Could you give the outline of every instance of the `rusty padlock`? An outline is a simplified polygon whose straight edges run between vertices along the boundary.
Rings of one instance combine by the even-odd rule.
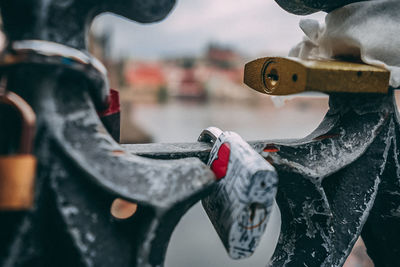
[[[26,210],[32,207],[34,195],[34,185],[36,166],[36,158],[32,153],[32,149],[35,127],[36,117],[34,112],[28,103],[15,93],[9,91],[0,93],[0,115],[3,119],[1,121],[0,135],[2,146],[0,146],[0,211],[21,210]]]
[[[273,166],[252,149],[250,145],[246,142],[237,134],[233,132],[223,132],[219,129],[215,127],[210,127],[203,131],[199,138],[199,141],[214,143],[210,155],[208,164],[219,180],[217,187],[211,194],[202,200],[203,206],[231,258],[236,259],[246,258],[253,254],[266,228],[272,209],[277,189],[277,174]]]

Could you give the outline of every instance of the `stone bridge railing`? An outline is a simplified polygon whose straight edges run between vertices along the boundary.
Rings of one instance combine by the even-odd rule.
[[[170,237],[179,220],[193,204],[211,194],[218,183],[207,164],[212,145],[207,143],[176,144],[120,145],[110,136],[99,118],[97,110],[107,109],[109,94],[105,68],[86,51],[86,36],[90,23],[99,13],[112,12],[140,22],[151,22],[163,19],[173,7],[175,0],[64,0],[0,0],[0,8],[7,45],[0,57],[2,100],[0,116],[0,196],[0,266],[162,266]],[[383,91],[367,93],[354,87],[352,92],[326,89],[330,97],[330,108],[320,126],[306,138],[298,140],[269,140],[249,143],[252,148],[273,165],[278,175],[276,201],[281,211],[282,223],[279,241],[269,266],[342,266],[357,239],[361,235],[376,266],[399,266],[400,168],[398,162],[400,125],[392,88],[386,86]],[[37,115],[33,152],[37,162],[33,194],[28,179],[17,178],[32,165],[6,161],[12,156],[30,153],[31,149],[17,131],[27,124],[33,113]],[[355,1],[301,0],[277,0],[278,4],[289,11],[298,14],[306,14],[320,10],[329,11]],[[110,207],[117,197],[135,203],[136,215],[124,220],[114,219],[110,213]],[[276,72],[267,72],[265,87],[275,86],[280,79]],[[22,115],[12,115],[16,108],[22,110]]]

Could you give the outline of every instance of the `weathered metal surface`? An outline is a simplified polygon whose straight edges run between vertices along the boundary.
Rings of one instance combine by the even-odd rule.
[[[10,41],[25,40],[44,40],[63,44],[83,51],[87,51],[87,33],[91,23],[96,16],[105,12],[111,12],[142,23],[153,22],[163,19],[171,10],[175,4],[175,0],[109,0],[70,0],[66,1],[62,0],[0,0],[0,8],[4,31]]]
[[[142,22],[156,21],[164,17],[172,7],[175,1],[63,1],[0,1],[0,8],[9,45],[2,58],[2,75],[8,78],[7,89],[17,92],[32,106],[38,117],[35,152],[39,160],[39,165],[36,182],[36,204],[33,210],[23,214],[1,213],[1,241],[0,266],[161,266],[169,238],[180,217],[211,188],[215,181],[213,173],[200,160],[193,158],[170,161],[148,159],[129,154],[112,139],[102,125],[94,108],[91,87],[100,92],[107,86],[89,85],[97,78],[106,85],[105,75],[91,76],[89,71],[103,73],[92,67],[90,55],[85,52],[85,34],[91,21],[98,12],[112,11]],[[111,203],[117,197],[138,203],[139,207],[134,217],[123,221],[112,219],[110,212]],[[41,41],[24,41],[36,39]]]
[[[63,215],[62,210],[74,210],[73,216],[60,217],[60,222],[66,223],[66,227],[83,261],[96,262],[95,266],[108,266],[113,261],[124,259],[119,254],[99,248],[92,250],[78,244],[82,242],[75,232],[85,233],[87,228],[85,216],[95,214],[109,220],[111,203],[110,199],[120,197],[138,203],[146,213],[142,215],[140,211],[134,216],[142,219],[132,220],[131,229],[141,229],[137,236],[131,238],[126,234],[127,243],[131,242],[129,251],[137,257],[124,257],[125,261],[119,265],[157,266],[162,263],[167,243],[174,227],[185,210],[197,201],[215,182],[213,173],[200,160],[193,158],[171,161],[154,160],[138,157],[125,152],[107,133],[101,124],[85,87],[86,83],[78,83],[60,67],[27,68],[21,67],[14,72],[17,77],[20,71],[24,73],[24,79],[14,79],[9,75],[9,85],[26,94],[25,88],[31,88],[33,93],[29,99],[31,104],[38,115],[38,133],[46,134],[46,138],[40,137],[36,152],[42,166],[41,171],[52,172],[41,179],[51,179],[52,185],[63,184],[52,190],[53,197],[61,198],[57,207]],[[95,202],[100,194],[109,200],[102,205],[99,210],[84,207],[90,203],[78,204],[72,189],[78,187],[80,183],[91,183],[94,190],[78,198],[85,202]],[[90,230],[94,238],[105,233],[101,233],[104,229],[93,226]],[[19,257],[15,259],[28,257],[24,250],[12,252]],[[39,239],[53,238],[42,232]],[[70,192],[64,192],[65,197],[60,196],[67,187],[72,187]],[[44,143],[51,143],[50,147],[43,148]],[[51,161],[45,158],[51,153]],[[75,181],[71,176],[81,177]],[[47,257],[48,252],[40,257]],[[95,260],[93,254],[99,255]]]
[[[368,253],[373,260],[375,265],[379,267],[394,266],[399,265],[398,256],[400,252],[399,242],[400,230],[400,216],[399,212],[400,204],[400,191],[399,176],[400,170],[399,157],[400,153],[399,148],[400,137],[399,118],[395,117],[396,122],[391,129],[391,136],[387,141],[390,148],[387,152],[387,163],[381,175],[381,181],[374,204],[370,212],[362,231],[362,237],[368,249]]]
[[[245,65],[244,78],[244,83],[253,89],[259,92],[274,95],[286,95],[310,91],[315,91],[333,93],[333,92],[362,93],[387,93],[389,88],[390,72],[383,68],[360,63],[356,63],[332,60],[304,60],[296,58],[267,57],[255,60],[250,62]]]
[[[36,65],[61,66],[70,71],[73,72],[83,80],[86,80],[89,86],[89,91],[97,109],[102,110],[107,107],[109,92],[109,86],[107,78],[107,71],[102,63],[88,53],[57,43],[39,40],[25,40],[12,42],[6,50],[1,53],[0,58],[0,66],[6,74],[8,69],[20,65],[32,64]]]
[[[278,171],[279,177],[279,188],[277,200],[282,216],[282,224],[280,240],[271,264],[273,266],[342,266],[358,237],[372,207],[377,193],[382,173],[387,161],[387,153],[389,149],[392,129],[394,125],[395,115],[391,96],[359,96],[353,99],[345,95],[331,96],[330,104],[331,108],[320,128],[307,138],[289,146],[285,145],[276,145],[278,152],[270,153],[266,155]]]
[[[305,15],[313,13],[320,11],[324,11],[328,12],[343,6],[351,3],[365,1],[369,0],[275,0],[282,8],[291,13],[299,15]]]
[[[194,203],[210,194],[215,184],[215,176],[205,164],[211,148],[209,144],[195,144],[119,146],[104,129],[94,108],[95,100],[87,80],[93,78],[77,75],[77,71],[55,62],[25,60],[11,67],[3,58],[2,76],[7,76],[7,88],[21,95],[33,108],[37,115],[37,129],[35,143],[35,153],[38,158],[34,209],[28,212],[0,212],[0,266],[162,266],[170,235],[181,217]],[[400,202],[398,151],[399,125],[392,92],[387,95],[335,94],[330,95],[330,110],[318,129],[302,140],[262,141],[251,143],[252,147],[274,165],[279,177],[277,200],[282,216],[281,235],[270,266],[342,266],[358,236],[362,234],[370,255],[377,266],[400,266],[398,255],[400,249],[397,241],[399,220],[398,209]],[[86,53],[86,32],[92,19],[101,12],[110,11],[141,22],[156,21],[165,17],[174,4],[174,0],[142,1],[115,0],[111,1],[73,0],[69,1],[49,0],[0,0],[0,8],[10,52],[17,41],[34,40],[50,41]],[[303,14],[317,10],[330,10],[351,1],[283,1],[277,1],[289,11]],[[138,207],[134,217],[119,221],[110,215],[110,206],[117,197],[137,203]],[[30,52],[40,50],[29,45]],[[1,112],[0,121],[7,120]],[[6,131],[0,131],[1,141]]]
[[[212,144],[201,142],[196,142],[192,143],[160,143],[138,144],[122,144],[121,146],[128,151],[133,154],[140,156],[157,159],[178,159],[188,157],[194,157],[199,158],[202,162],[207,163],[212,146]]]

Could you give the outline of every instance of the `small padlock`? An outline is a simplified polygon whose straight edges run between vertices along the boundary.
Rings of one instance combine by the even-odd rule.
[[[34,192],[34,185],[36,166],[36,158],[32,154],[32,150],[36,118],[35,113],[27,102],[15,93],[8,91],[0,94],[0,116],[3,117],[0,133],[1,141],[2,145],[0,147],[0,211],[15,210],[25,210],[29,209],[33,206]]]
[[[199,138],[199,141],[214,143],[210,155],[208,164],[215,174],[219,181],[215,190],[208,196],[202,200],[202,204],[215,228],[227,251],[230,257],[234,259],[239,259],[251,256],[254,252],[266,228],[272,209],[277,189],[277,174],[273,166],[262,157],[246,142],[237,134],[233,132],[223,132],[219,129],[215,127],[210,127],[203,131]]]

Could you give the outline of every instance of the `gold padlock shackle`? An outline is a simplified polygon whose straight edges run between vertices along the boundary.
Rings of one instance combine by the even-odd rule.
[[[21,134],[20,145],[18,149],[18,154],[28,154],[32,153],[33,145],[33,138],[35,129],[36,117],[35,113],[31,107],[23,98],[16,94],[10,91],[6,91],[8,92],[0,93],[0,104],[4,104],[13,107],[17,110],[21,117]]]
[[[32,208],[34,200],[34,186],[36,167],[36,158],[32,154],[34,139],[36,116],[30,105],[20,96],[10,91],[5,91],[4,78],[0,83],[0,104],[14,108],[19,115],[21,120],[19,147],[16,154],[0,155],[0,211],[25,210]]]

